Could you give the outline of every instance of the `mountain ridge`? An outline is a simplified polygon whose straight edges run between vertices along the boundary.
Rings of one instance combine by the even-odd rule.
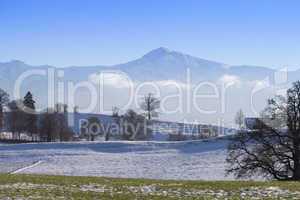
[[[100,64],[92,65],[83,65],[79,66],[75,65],[70,65],[61,67],[57,67],[53,65],[44,64],[42,65],[32,65],[25,62],[21,60],[15,59],[13,59],[9,61],[4,62],[0,62],[0,66],[9,64],[10,65],[22,65],[30,67],[40,67],[44,66],[53,67],[61,69],[71,68],[78,67],[108,67],[114,67],[124,65],[132,62],[138,60],[145,58],[148,58],[154,55],[158,56],[156,55],[158,54],[159,56],[166,55],[173,55],[185,57],[203,61],[204,62],[209,62],[226,66],[230,67],[229,68],[238,66],[239,68],[240,66],[249,67],[266,68],[275,70],[271,68],[266,66],[251,65],[243,64],[235,65],[227,64],[217,61],[215,61],[198,57],[199,56],[194,56],[189,54],[183,53],[179,51],[171,50],[165,47],[160,47],[155,49],[154,49],[145,54],[138,58],[131,61],[129,61],[122,63],[110,65],[104,65]],[[300,70],[300,69],[298,69],[294,71]]]
[[[19,60],[13,60],[9,62],[0,62],[0,78],[7,80],[8,78],[12,81],[25,71],[29,69],[38,69],[53,68],[59,70],[63,70],[65,73],[65,79],[68,80],[80,81],[87,80],[91,74],[98,73],[105,70],[113,70],[125,72],[128,76],[134,80],[141,81],[172,80],[185,81],[187,74],[187,69],[189,69],[193,80],[196,82],[203,81],[215,81],[224,75],[234,75],[246,80],[260,80],[266,77],[273,77],[276,70],[268,67],[249,65],[231,65],[204,59],[189,55],[181,52],[168,49],[164,47],[160,47],[150,51],[142,56],[134,60],[119,64],[113,65],[70,66],[64,67],[58,67],[47,65],[31,65]],[[299,74],[300,77],[300,69],[290,72],[292,78],[296,79]]]
[[[214,116],[202,116],[204,120],[215,123],[215,119],[226,114],[227,119],[233,119],[237,108],[242,108],[249,111],[249,95],[256,83],[260,83],[263,80],[270,80],[270,85],[274,85],[275,81],[276,70],[271,68],[265,67],[242,65],[231,65],[199,58],[175,51],[164,48],[157,48],[134,60],[120,64],[108,66],[103,65],[87,66],[81,66],[57,67],[46,65],[33,66],[22,61],[14,60],[6,63],[0,62],[0,88],[8,92],[12,99],[24,98],[23,97],[29,89],[38,101],[40,107],[45,108],[50,97],[54,96],[56,103],[60,100],[57,96],[60,95],[58,88],[58,82],[65,84],[66,88],[64,95],[70,98],[69,91],[68,84],[71,83],[73,87],[77,89],[74,100],[76,105],[85,105],[90,100],[85,87],[78,88],[74,85],[84,83],[93,84],[94,89],[98,90],[98,82],[92,81],[97,79],[100,72],[123,72],[137,85],[143,82],[157,82],[169,80],[186,83],[187,81],[188,68],[190,73],[189,79],[190,83],[196,85],[199,83],[211,83],[217,86],[222,86],[229,81],[236,81],[237,87],[228,88],[230,101],[234,106],[227,108],[228,112],[224,114],[219,113]],[[115,106],[123,105],[128,96],[126,87],[122,87],[123,82],[119,80],[120,76],[116,78],[114,76],[105,89],[102,97],[106,96],[107,108]],[[16,81],[25,71],[45,69],[44,75],[35,75],[25,79],[22,83],[19,97],[14,96]],[[199,113],[183,113],[165,116],[164,120],[179,121],[186,118],[191,119],[198,119]],[[49,92],[49,85],[47,73],[48,68],[54,69],[55,83],[54,89],[55,95]],[[288,76],[287,84],[299,79],[300,75],[300,70],[288,72]],[[259,109],[264,106],[264,103],[268,97],[264,91],[257,95],[259,99],[258,104]],[[162,93],[174,94],[174,88],[167,85],[162,87]],[[212,106],[213,102],[201,102],[202,108]],[[93,112],[101,112],[98,105]],[[58,74],[63,70],[63,77],[58,77]],[[101,97],[100,91],[95,98]],[[175,105],[172,99],[170,105]],[[278,86],[282,86],[282,82],[280,82]],[[267,91],[273,89],[270,86]],[[240,83],[244,85],[239,87]]]

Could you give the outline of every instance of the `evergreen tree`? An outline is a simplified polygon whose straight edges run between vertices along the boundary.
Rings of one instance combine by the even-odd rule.
[[[31,92],[27,92],[27,93],[24,98],[23,103],[24,107],[25,119],[24,118],[25,122],[24,124],[25,126],[25,131],[31,136],[32,140],[34,139],[33,135],[37,133],[37,117],[35,109],[35,103],[36,103],[33,99],[33,94],[32,96]]]

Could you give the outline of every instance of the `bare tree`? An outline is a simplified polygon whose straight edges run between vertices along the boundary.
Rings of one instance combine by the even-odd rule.
[[[102,135],[101,124],[100,120],[96,117],[91,117],[89,118],[88,119],[88,126],[87,124],[88,130],[87,135],[90,141],[94,141],[96,136],[100,135],[101,133]]]
[[[120,114],[118,113],[120,113],[120,109],[117,107],[113,107],[112,110],[112,117],[115,118],[119,117]]]
[[[150,137],[151,137],[152,130],[148,128],[148,123],[145,117],[144,116],[137,113],[133,110],[129,109],[120,119],[120,121],[119,121],[122,132],[123,139],[128,140],[142,140],[147,139]]]
[[[40,121],[39,126],[40,124],[39,130],[41,137],[41,139],[48,142],[57,141],[68,141],[72,140],[74,134],[72,130],[68,125],[67,118],[67,113],[66,106],[63,104],[56,104],[55,109],[49,108],[45,109],[47,110],[41,114]]]
[[[23,104],[22,100],[15,100],[8,103],[9,112],[8,117],[8,127],[11,132],[12,132],[14,140],[15,139],[21,139],[21,133],[25,130],[24,121],[25,123],[24,118],[25,120],[23,109]]]
[[[77,113],[78,113],[79,106],[78,108],[78,106],[74,106],[73,110],[74,114]]]
[[[149,95],[144,96],[143,100],[140,104],[141,109],[145,111],[145,116],[146,116],[148,120],[150,120],[154,117],[156,117],[158,116],[158,112],[157,111],[160,107],[160,100],[155,97],[154,97],[152,93],[147,94]]]
[[[9,96],[4,90],[0,89],[0,127],[1,131],[4,125],[3,123],[4,119],[4,115],[3,112],[4,106],[6,106],[8,104],[9,100]]]
[[[40,135],[40,139],[43,141],[51,142],[55,141],[59,138],[55,116],[55,114],[54,109],[48,108],[40,115],[39,131]]]
[[[243,111],[240,109],[236,114],[235,118],[235,122],[238,126],[240,131],[243,127],[244,123],[244,119],[245,117]]]
[[[56,123],[56,128],[58,132],[60,142],[61,141],[68,141],[72,139],[74,133],[68,125],[68,106],[65,104],[61,103],[57,103],[55,107],[56,107],[54,114],[54,116]]]
[[[252,130],[240,131],[232,140],[228,148],[228,155],[227,159],[228,165],[227,173],[233,173],[238,178],[243,178],[258,175],[273,179],[284,180],[300,180],[300,81],[293,83],[293,87],[288,90],[286,101],[282,97],[269,100],[267,108],[264,111],[260,119],[256,120],[256,123]]]

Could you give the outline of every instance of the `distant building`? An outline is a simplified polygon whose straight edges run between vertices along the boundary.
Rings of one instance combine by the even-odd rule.
[[[109,125],[115,122],[112,116],[108,115],[101,114],[85,113],[68,113],[68,123],[76,135],[80,135],[81,131],[81,127],[82,129],[86,124],[89,118],[94,117],[98,118],[101,124],[105,126],[108,125]]]
[[[263,123],[261,119],[259,118],[251,117],[253,118],[245,118],[245,123],[246,129],[251,130],[255,130],[259,128],[260,126],[261,128],[262,123]]]

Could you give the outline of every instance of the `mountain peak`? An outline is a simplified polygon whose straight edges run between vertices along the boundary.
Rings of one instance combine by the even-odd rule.
[[[25,62],[24,62],[20,60],[15,60],[17,59],[9,61],[9,63],[14,64],[21,65],[25,65]]]
[[[222,67],[226,66],[224,64],[208,60],[192,56],[191,55],[182,53],[182,52],[171,50],[167,48],[163,47],[159,47],[159,48],[153,50],[143,56],[141,60],[143,60],[143,59],[147,62],[155,62],[157,66],[157,62],[161,62],[163,66],[170,64],[174,66],[176,65],[189,67],[196,66],[215,66]]]
[[[159,57],[164,56],[171,53],[172,51],[167,48],[164,47],[160,47],[151,51],[145,55],[144,56],[144,57],[155,58]]]
[[[164,47],[159,47],[159,48],[152,50],[155,51],[167,52],[171,52],[170,51],[168,48]]]
[[[16,67],[17,65],[17,67],[21,66],[25,66],[27,64],[22,61],[18,60],[9,60],[11,61],[4,62],[0,62],[0,65],[12,66]]]

